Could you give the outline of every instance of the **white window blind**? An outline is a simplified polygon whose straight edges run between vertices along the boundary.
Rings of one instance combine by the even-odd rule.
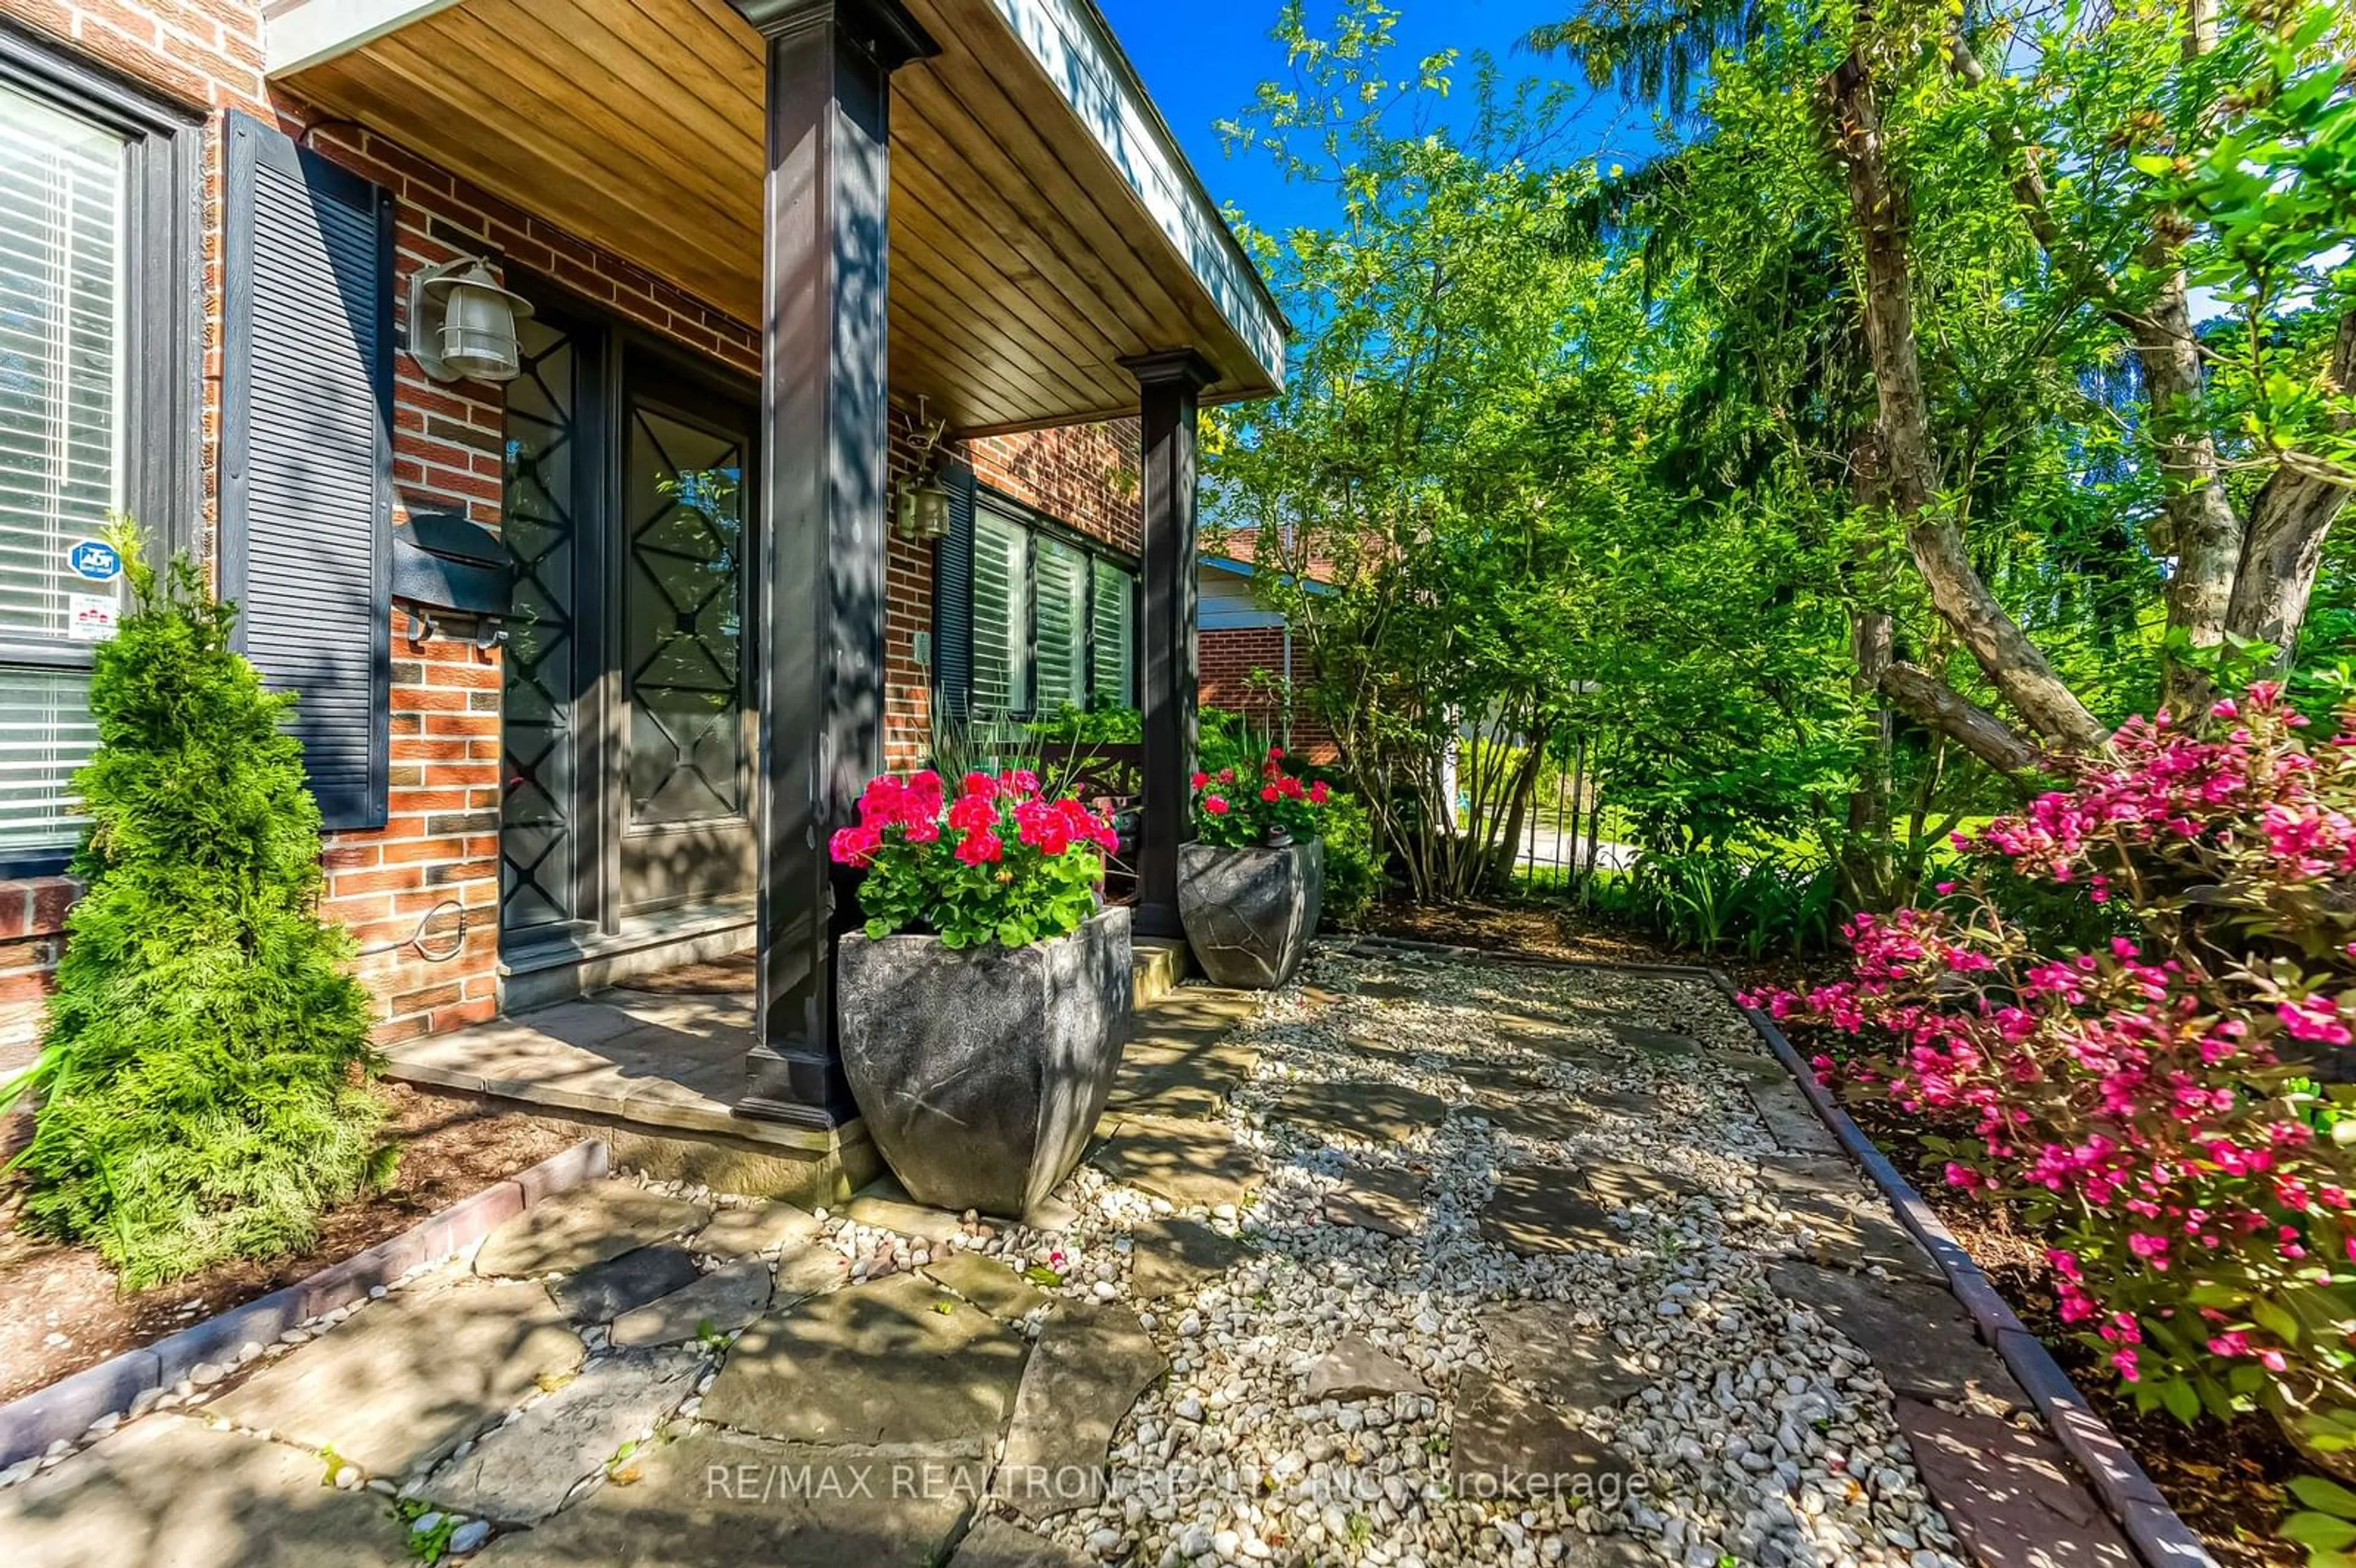
[[[1036,712],[1049,717],[1066,706],[1080,709],[1087,707],[1087,558],[1079,550],[1056,539],[1040,539],[1036,551]]]
[[[65,638],[71,594],[103,591],[75,577],[64,565],[69,545],[100,531],[121,502],[123,379],[119,360],[125,288],[123,221],[127,144],[122,137],[0,87],[0,635],[20,639]],[[85,673],[19,667],[0,670],[0,851],[67,844],[75,833],[65,780],[93,749]]]
[[[89,708],[87,671],[0,667],[0,853],[70,844],[78,830],[67,779],[89,758],[97,742],[96,727]]]
[[[1025,597],[1024,549],[1027,536],[1020,527],[987,510],[978,510],[975,519],[972,599],[972,707],[977,715],[1002,715],[1023,707],[1027,694],[1025,634],[1030,620]]]
[[[63,563],[66,547],[102,529],[119,498],[121,249],[124,143],[120,138],[0,88],[0,632],[62,637],[67,626],[66,594],[80,591]]]
[[[1094,688],[1091,694],[1097,707],[1125,707],[1132,705],[1132,640],[1134,577],[1100,560],[1094,572],[1092,613],[1095,643]]]

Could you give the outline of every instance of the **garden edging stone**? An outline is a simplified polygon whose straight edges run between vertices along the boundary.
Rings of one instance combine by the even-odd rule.
[[[2152,1568],[2217,1568],[2214,1560],[2036,1336],[2030,1332],[1912,1185],[1826,1090],[1774,1022],[1757,1008],[1745,1006],[1730,978],[1713,967],[1702,973],[1737,1005],[1794,1078],[1819,1116],[1890,1200],[1901,1220],[1947,1275],[1949,1287],[2003,1360],[2143,1562]]]
[[[299,1324],[361,1298],[419,1266],[455,1254],[540,1200],[608,1174],[611,1152],[603,1139],[585,1139],[553,1157],[439,1211],[412,1228],[274,1292],[101,1362],[0,1407],[0,1470],[40,1455],[56,1442],[78,1440],[97,1420],[127,1413],[141,1394],[170,1387],[200,1363],[233,1361],[243,1344],[269,1345]]]
[[[1982,1338],[1994,1348],[2147,1568],[2218,1568],[2204,1544],[2166,1501],[2162,1493],[2037,1337],[2025,1326],[1915,1188],[1821,1085],[1800,1054],[1769,1017],[1741,1002],[1739,989],[1722,970],[1697,965],[1604,963],[1505,953],[1398,938],[1359,936],[1345,949],[1376,956],[1400,951],[1541,967],[1609,971],[1705,981],[1731,999],[1785,1070],[1845,1152],[1857,1160],[1938,1266]]]

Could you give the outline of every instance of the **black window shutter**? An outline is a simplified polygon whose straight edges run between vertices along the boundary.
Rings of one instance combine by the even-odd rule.
[[[220,536],[222,592],[241,603],[241,645],[272,688],[300,694],[292,730],[303,742],[310,784],[328,828],[380,827],[386,822],[391,672],[390,553],[393,326],[392,205],[390,194],[246,115],[232,112],[227,120],[226,308]]]
[[[946,476],[949,497],[949,531],[937,541],[934,585],[934,681],[937,698],[949,718],[961,720],[969,714],[971,702],[975,477],[969,464],[951,464]]]

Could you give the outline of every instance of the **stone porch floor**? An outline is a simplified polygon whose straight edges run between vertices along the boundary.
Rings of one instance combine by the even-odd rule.
[[[744,1057],[754,1042],[751,953],[720,960],[687,965],[577,1000],[542,1008],[452,1033],[397,1043],[387,1050],[388,1077],[423,1086],[510,1100],[523,1107],[573,1114],[606,1125],[659,1134],[723,1138],[814,1158],[839,1154],[847,1144],[864,1144],[857,1124],[830,1134],[734,1115],[732,1106],[744,1089]],[[1183,944],[1144,941],[1138,943],[1137,997],[1141,1006],[1168,996],[1183,974]]]
[[[617,1179],[535,1207],[453,1264],[417,1276],[352,1318],[309,1328],[0,1495],[0,1558],[59,1567],[380,1564],[478,1552],[486,1564],[833,1568],[1253,1568],[1253,1564],[1538,1568],[1944,1568],[2022,1562],[2126,1568],[2131,1559],[1924,1257],[1720,997],[1689,981],[1319,955],[1312,983],[1267,997],[1188,988],[1146,1012],[1090,1160],[1061,1191],[1073,1220],[1055,1234],[920,1209],[879,1192],[828,1214]],[[611,1003],[636,1024],[583,1046],[619,1072],[634,1029],[696,1029],[701,1014]]]
[[[402,1081],[668,1130],[719,1134],[795,1149],[824,1148],[827,1136],[777,1124],[736,1118],[730,1108],[743,1088],[744,1055],[754,1042],[748,965],[698,965],[640,983],[440,1036],[397,1043],[388,1050],[388,1075]]]

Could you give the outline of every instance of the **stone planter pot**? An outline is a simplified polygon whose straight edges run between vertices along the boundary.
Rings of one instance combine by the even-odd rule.
[[[1287,983],[1297,971],[1319,923],[1323,883],[1322,840],[1277,848],[1228,848],[1197,844],[1181,846],[1178,891],[1181,920],[1195,962],[1215,984],[1232,987],[1275,988]]]
[[[874,941],[854,932],[841,938],[838,964],[841,1049],[849,1084],[880,1155],[913,1198],[934,1207],[1019,1220],[1029,1212],[1076,1166],[1102,1112],[1129,1034],[1132,1006],[1130,912],[1113,907],[1066,936],[1016,950],[995,945],[952,951],[932,936],[899,935]]]

